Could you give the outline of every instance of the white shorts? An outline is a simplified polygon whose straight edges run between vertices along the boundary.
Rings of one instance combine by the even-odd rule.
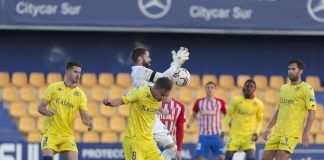
[[[172,137],[169,133],[169,132],[162,122],[161,121],[159,117],[160,116],[155,116],[155,119],[153,128],[153,132],[154,138],[158,145],[162,146],[163,147],[164,147],[170,144],[174,143],[174,141]]]

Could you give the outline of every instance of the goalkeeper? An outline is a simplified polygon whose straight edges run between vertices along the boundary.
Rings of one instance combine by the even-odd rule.
[[[146,86],[153,86],[157,79],[161,77],[167,77],[171,79],[172,75],[183,65],[183,63],[189,59],[189,53],[187,48],[181,47],[177,52],[173,51],[172,52],[173,61],[168,69],[162,73],[151,70],[151,61],[150,54],[148,50],[144,48],[135,48],[132,52],[131,57],[133,61],[134,65],[132,66],[132,70],[131,74],[132,84],[134,88],[145,85]],[[156,116],[153,128],[153,132],[154,138],[158,145],[164,148],[162,154],[165,160],[169,160],[177,155],[181,154],[181,150],[178,149],[172,137],[162,122],[160,121],[159,116]]]

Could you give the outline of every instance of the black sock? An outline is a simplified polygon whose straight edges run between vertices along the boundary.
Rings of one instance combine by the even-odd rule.
[[[43,156],[43,160],[53,160],[53,157],[51,156]]]

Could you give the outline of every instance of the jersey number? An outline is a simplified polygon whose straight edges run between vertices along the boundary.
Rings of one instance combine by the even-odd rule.
[[[47,146],[48,137],[46,136],[45,136],[42,143],[43,143],[43,146]]]
[[[132,160],[136,160],[136,152],[134,150],[132,153]]]

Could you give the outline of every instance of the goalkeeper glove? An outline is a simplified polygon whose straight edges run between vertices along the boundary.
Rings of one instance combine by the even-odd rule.
[[[179,52],[175,52],[173,49],[172,53],[173,63],[172,61],[171,66],[174,66],[179,69],[183,64],[185,61],[189,60],[189,54],[191,53],[189,53],[187,48],[182,47],[177,51]]]

